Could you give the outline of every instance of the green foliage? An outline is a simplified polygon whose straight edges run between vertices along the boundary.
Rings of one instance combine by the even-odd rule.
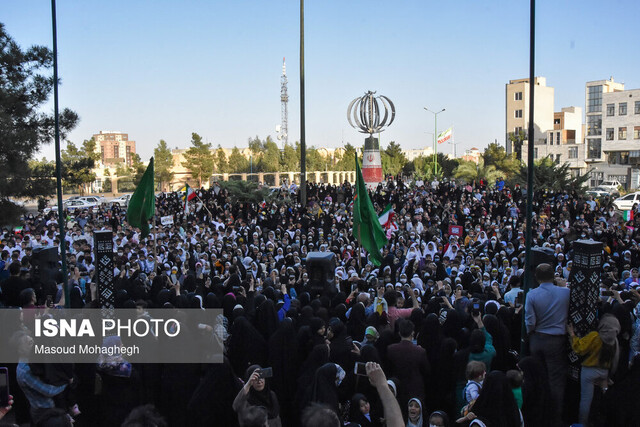
[[[483,156],[484,162],[486,166],[495,166],[498,171],[502,173],[504,179],[508,179],[517,174],[520,170],[520,163],[516,158],[515,154],[507,155],[504,147],[496,143],[491,143],[485,150]]]
[[[106,175],[102,185],[102,191],[105,192],[111,192],[112,190],[112,181],[110,177],[107,176]]]
[[[284,172],[298,171],[300,169],[299,162],[299,154],[297,150],[292,145],[287,143],[284,148],[281,159],[281,166],[280,170]]]
[[[419,178],[431,180],[434,176],[433,156],[419,156],[406,164],[403,168],[403,173],[408,174],[414,173]],[[460,160],[451,158],[442,153],[437,153],[438,173],[438,178],[440,179],[444,178],[451,179],[454,175],[454,171],[459,166]]]
[[[549,155],[539,160],[534,163],[534,189],[547,189],[557,191],[574,191],[580,193],[585,190],[584,186],[589,179],[589,173],[584,174],[575,178],[571,176],[568,163],[560,164],[556,163]],[[519,184],[526,188],[527,178],[527,166],[523,164],[520,169],[510,184]]]
[[[513,143],[514,156],[516,160],[521,161],[522,159],[522,150],[523,142],[527,139],[527,135],[524,130],[520,130],[518,133],[512,132],[508,134],[508,140]]]
[[[314,146],[306,147],[306,153],[305,157],[306,161],[306,171],[326,171],[329,165],[329,160],[317,150]],[[298,159],[302,158],[301,157],[301,148],[299,143],[297,141],[296,146],[296,154]],[[292,171],[296,171],[295,169]]]
[[[95,151],[95,141],[92,139],[88,141],[85,140],[80,150],[74,143],[67,141],[67,148],[61,152],[63,184],[65,188],[72,189],[77,188],[80,194],[85,194],[88,184],[96,180],[96,175],[93,170],[95,166],[95,162],[99,156]]]
[[[494,165],[485,166],[484,161],[481,159],[477,165],[473,162],[467,161],[461,161],[459,166],[456,169],[454,173],[455,178],[462,180],[468,183],[477,182],[482,179],[490,185],[492,185],[501,175]]]
[[[191,147],[185,152],[184,156],[186,161],[181,165],[191,172],[192,177],[198,181],[198,186],[201,187],[203,180],[208,180],[212,174],[214,169],[214,157],[211,151],[212,147],[210,143],[204,143],[201,137],[196,133],[192,133]]]
[[[268,187],[264,187],[258,188],[258,183],[251,181],[232,180],[226,181],[218,182],[221,188],[227,190],[231,199],[232,203],[248,203],[257,204],[269,199],[270,192]]]
[[[263,145],[263,150],[258,161],[257,170],[255,166],[254,168],[254,172],[276,172],[280,170],[280,151],[276,143],[272,141],[269,135]],[[256,164],[255,161],[255,154],[254,157],[254,165]]]
[[[33,46],[23,51],[6,31],[4,25],[0,23],[0,213],[0,224],[6,224],[17,219],[16,213],[21,211],[12,207],[8,197],[26,197],[31,199],[50,195],[52,188],[47,180],[43,181],[33,180],[31,176],[40,174],[43,170],[31,171],[29,163],[42,144],[51,142],[54,137],[54,115],[45,113],[43,108],[49,100],[54,82],[50,72],[52,65],[52,52],[45,46]],[[59,126],[62,140],[77,125],[78,117],[76,113],[68,109],[63,109],[59,115]]]
[[[228,161],[228,165],[227,165],[229,173],[244,173],[249,172],[250,167],[249,160],[244,157],[238,148],[234,146],[234,147]]]
[[[403,168],[408,162],[406,157],[402,151],[401,146],[394,141],[391,141],[385,149],[381,151],[381,162],[384,175],[390,174],[394,176],[401,172]]]
[[[170,171],[174,165],[173,155],[170,149],[164,140],[160,140],[159,144],[154,150],[154,160],[155,178],[158,183],[160,183],[160,187],[164,190],[168,184],[172,181],[174,174]]]
[[[219,144],[214,156],[214,162],[217,173],[229,173],[229,166],[225,151],[224,151]]]
[[[148,163],[146,164],[142,162],[140,156],[136,153],[132,155],[132,168],[131,166],[132,174],[132,179],[135,186],[137,186],[142,178],[147,167]],[[154,170],[155,168],[155,162],[154,164]]]
[[[340,154],[336,154],[336,158],[340,157],[339,158],[333,170],[338,171],[350,171],[355,170],[355,160],[356,148],[348,142],[344,147],[345,153],[341,156],[338,155]]]

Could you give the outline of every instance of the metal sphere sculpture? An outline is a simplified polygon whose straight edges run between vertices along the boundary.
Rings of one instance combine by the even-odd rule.
[[[350,125],[362,133],[373,135],[373,134],[382,132],[387,127],[393,123],[395,116],[395,108],[393,103],[388,97],[381,95],[375,96],[376,92],[368,91],[364,96],[356,98],[349,104],[347,116]],[[381,119],[381,113],[384,109],[384,115]]]

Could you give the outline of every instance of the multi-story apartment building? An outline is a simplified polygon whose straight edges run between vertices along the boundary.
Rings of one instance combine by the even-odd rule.
[[[607,180],[617,180],[627,189],[633,189],[640,188],[640,170],[638,166],[640,162],[640,89],[624,90],[624,84],[616,82],[612,79],[587,82],[586,87],[586,121],[587,161],[588,167],[592,169],[590,185],[594,187]]]
[[[115,131],[100,131],[100,133],[92,135],[96,142],[96,149],[100,151],[101,157],[101,163],[106,166],[114,165],[118,163],[124,163],[128,166],[131,166],[132,162],[132,157],[136,152],[136,145],[135,141],[129,141],[128,134]]]
[[[560,112],[555,112],[553,116],[553,129],[547,130],[544,144],[536,145],[534,149],[534,158],[538,159],[543,158],[548,156],[558,163],[568,163],[572,174],[575,176],[580,175],[586,172],[586,165],[585,161],[586,153],[583,137],[582,114],[582,108],[573,106],[571,107],[562,108]]]
[[[517,135],[522,131],[526,134],[528,130],[529,122],[529,101],[530,87],[529,78],[524,79],[510,80],[506,87],[506,153],[510,154],[518,151],[518,147],[515,146],[509,138],[510,133]],[[544,144],[546,139],[548,130],[553,129],[554,109],[554,88],[546,86],[546,77],[536,77],[534,80],[535,87],[534,98],[534,133],[533,137],[534,145]],[[526,153],[525,149],[526,143],[522,148],[522,152]],[[522,155],[523,160],[526,160],[526,155]]]

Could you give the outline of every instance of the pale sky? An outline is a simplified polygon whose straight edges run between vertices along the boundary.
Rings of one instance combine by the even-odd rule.
[[[286,57],[289,82],[289,142],[299,141],[299,2],[290,0],[252,0],[230,1],[208,0],[167,1],[117,0],[57,0],[60,91],[60,105],[75,110],[82,120],[68,138],[77,144],[103,129],[127,132],[145,162],[161,138],[172,147],[188,148],[192,131],[215,145],[244,147],[249,137],[276,136],[275,128],[281,122],[280,85],[282,58]],[[386,1],[376,0],[306,0],[305,13],[306,138],[308,146],[339,147],[343,141],[362,146],[364,136],[350,127],[345,114],[350,101],[370,89],[389,97],[396,105],[396,120],[382,135],[382,146],[393,139],[406,149],[431,146],[435,118],[422,107],[439,111],[438,131],[453,126],[459,154],[474,146],[482,149],[492,141],[505,142],[505,84],[511,79],[528,77],[529,2],[464,0],[440,2],[421,0]],[[555,111],[568,106],[584,107],[585,82],[613,77],[628,89],[640,88],[638,41],[634,21],[640,14],[640,2],[627,0],[609,2],[562,0],[538,3],[536,75],[545,76],[549,86],[555,87]],[[35,44],[52,47],[50,1],[41,0],[2,0],[1,23],[22,48]],[[53,143],[42,148],[43,156],[53,159]],[[452,145],[438,147],[450,154]]]

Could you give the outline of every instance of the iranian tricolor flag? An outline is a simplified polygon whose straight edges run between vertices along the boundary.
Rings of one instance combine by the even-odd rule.
[[[452,127],[451,127],[437,135],[437,144],[441,144],[448,141],[452,138]]]
[[[390,203],[383,211],[379,216],[379,221],[382,226],[387,232],[387,237],[396,230],[399,228],[395,222],[395,213]]]
[[[630,211],[623,211],[623,217],[625,221],[632,221],[634,218],[634,214],[633,210],[628,210]]]
[[[185,204],[185,212],[188,213],[188,202],[192,200],[197,196],[195,192],[192,187],[191,188],[188,184],[184,184],[186,185],[180,190],[185,194],[181,197]]]

